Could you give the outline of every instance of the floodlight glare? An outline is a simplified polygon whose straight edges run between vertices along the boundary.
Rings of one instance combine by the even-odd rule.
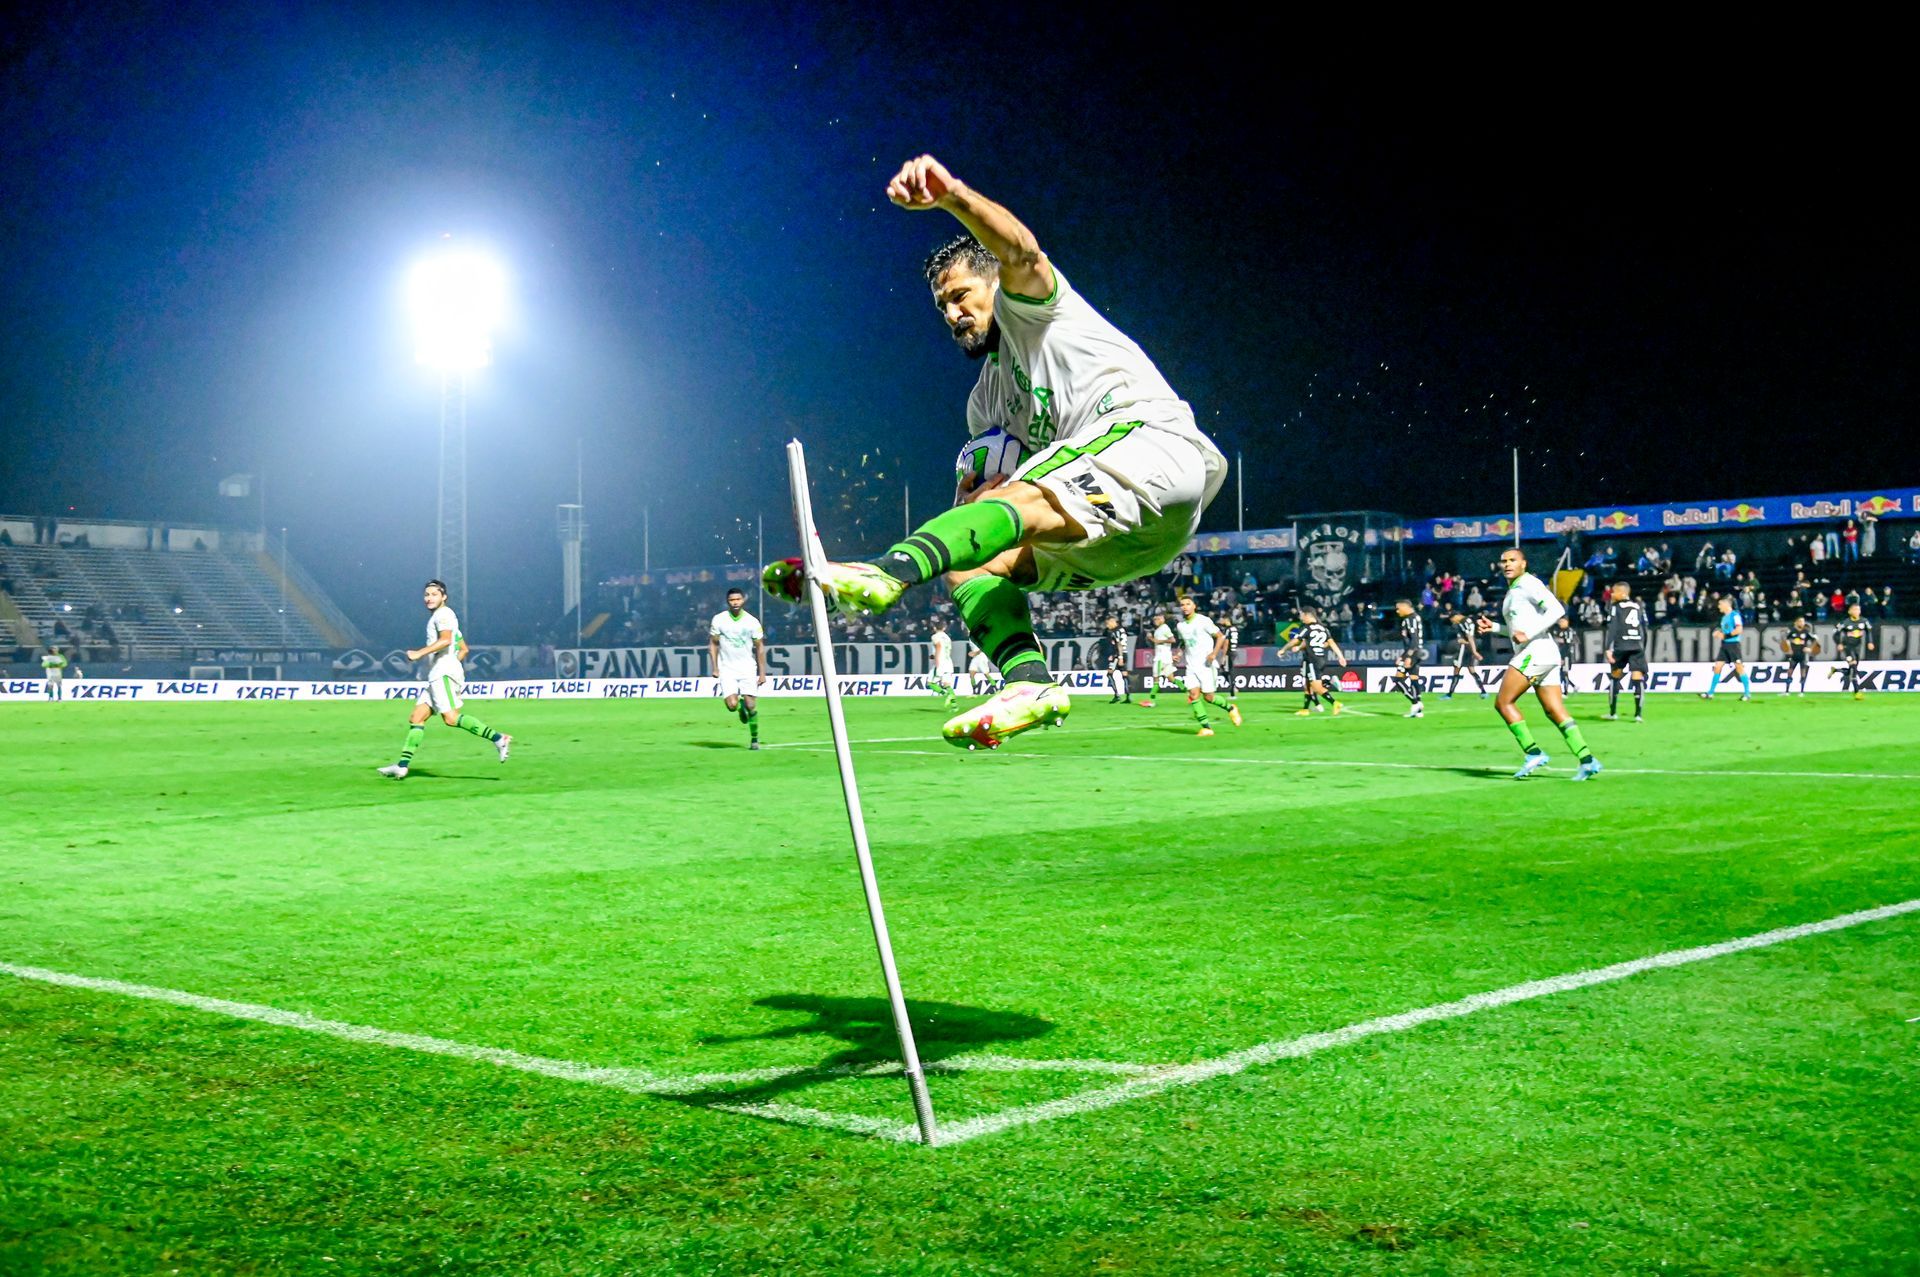
[[[417,360],[422,364],[448,374],[465,373],[488,365],[491,361],[491,334],[504,315],[505,277],[498,263],[480,252],[456,249],[418,264],[410,274],[408,292],[415,328]]]

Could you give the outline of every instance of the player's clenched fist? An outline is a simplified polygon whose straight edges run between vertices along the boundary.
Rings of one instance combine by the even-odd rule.
[[[895,205],[912,210],[924,210],[938,207],[941,201],[961,185],[932,155],[922,155],[905,163],[888,184],[887,196]]]

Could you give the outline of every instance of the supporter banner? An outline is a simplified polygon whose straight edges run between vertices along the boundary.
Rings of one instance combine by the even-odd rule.
[[[606,579],[602,584],[621,587],[644,586],[665,586],[752,583],[757,588],[760,570],[750,565],[728,564],[670,568],[626,573]]]
[[[411,704],[424,691],[425,683],[380,681],[364,682],[68,679],[61,688],[64,702],[395,701]],[[469,700],[558,699],[698,699],[718,696],[718,682],[706,677],[676,678],[496,680],[468,682],[464,692]],[[924,697],[932,695],[926,675],[846,675],[839,679],[843,696]],[[1862,690],[1869,692],[1920,692],[1920,661],[1871,661],[1862,663]],[[1650,692],[1703,692],[1711,675],[1710,663],[1654,663],[1648,671]],[[1235,691],[1300,691],[1298,670],[1234,670]],[[770,677],[757,694],[769,698],[820,696],[824,685],[819,675]],[[1373,667],[1340,671],[1339,690],[1349,692],[1391,693],[1391,668]],[[0,703],[44,700],[46,683],[40,678],[0,679]],[[1787,685],[1787,665],[1779,662],[1757,662],[1749,666],[1755,688],[1778,695]],[[1602,691],[1607,685],[1606,666],[1581,662],[1573,667],[1573,684],[1579,693]],[[1056,678],[1073,690],[1105,693],[1107,685],[1103,671],[1055,671]],[[1840,691],[1839,663],[1816,660],[1807,687],[1814,692]],[[1423,671],[1430,694],[1450,686],[1450,666],[1426,666]],[[962,695],[980,695],[985,691],[965,675],[958,676]],[[1490,691],[1505,667],[1493,664],[1485,669]],[[1462,677],[1463,694],[1471,694],[1472,680]]]
[[[1920,488],[1905,487],[1863,492],[1715,500],[1656,505],[1637,505],[1525,513],[1520,516],[1520,536],[1526,540],[1551,539],[1572,531],[1594,536],[1648,536],[1721,527],[1786,526],[1813,523],[1835,523],[1851,518],[1910,519],[1920,516]],[[1469,543],[1510,541],[1515,533],[1512,514],[1453,516],[1408,521],[1408,541],[1413,544]]]
[[[403,648],[376,655],[364,649],[352,649],[336,654],[332,660],[332,672],[342,677],[381,677],[404,680],[412,679],[417,671]],[[463,664],[469,677],[489,678],[500,672],[515,671],[531,672],[537,661],[538,649],[530,646],[490,645],[471,648]]]
[[[704,643],[697,646],[572,649],[556,652],[557,673],[563,678],[668,678],[697,677],[707,672],[708,648]],[[883,643],[841,643],[834,646],[836,669],[843,674],[925,674],[932,670],[932,648],[927,642],[887,642]],[[810,643],[768,643],[767,652],[768,672],[773,675],[809,675],[819,673],[817,649]],[[1044,654],[1051,668],[1087,668],[1095,662],[1093,637],[1041,640]],[[953,649],[956,666],[963,671],[971,655],[971,644],[956,638]]]

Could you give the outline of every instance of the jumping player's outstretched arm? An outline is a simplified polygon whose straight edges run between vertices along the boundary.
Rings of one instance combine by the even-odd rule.
[[[1003,206],[977,192],[953,176],[932,155],[922,155],[905,163],[887,186],[888,199],[899,207],[915,211],[942,208],[956,217],[1001,264],[1001,289],[1022,297],[1044,299],[1051,297],[1055,286],[1054,272],[1031,231]]]

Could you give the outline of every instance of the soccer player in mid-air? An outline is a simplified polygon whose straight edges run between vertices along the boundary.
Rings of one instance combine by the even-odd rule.
[[[1463,671],[1470,674],[1482,700],[1488,696],[1481,668],[1482,660],[1476,638],[1478,626],[1475,620],[1456,611],[1450,618],[1453,639],[1451,682],[1444,698],[1451,700],[1459,685]]]
[[[41,659],[44,680],[43,689],[45,697],[50,703],[63,701],[64,682],[68,664],[68,658],[57,644],[50,646]]]
[[[1121,626],[1118,617],[1108,616],[1095,645],[1095,661],[1104,672],[1111,692],[1110,703],[1123,703],[1131,700],[1127,664],[1130,653],[1129,637]]]
[[[1411,707],[1403,717],[1418,719],[1425,715],[1422,701],[1421,670],[1425,657],[1424,624],[1411,600],[1403,598],[1396,601],[1395,608],[1402,651],[1396,659],[1395,670],[1391,680],[1398,691],[1408,699]]]
[[[1648,667],[1646,656],[1647,628],[1645,607],[1631,596],[1631,586],[1625,581],[1613,583],[1605,635],[1605,659],[1609,667],[1610,688],[1608,713],[1603,717],[1609,721],[1617,721],[1620,686],[1623,676],[1630,677],[1634,702],[1634,722],[1642,722]]]
[[[437,712],[446,725],[465,731],[495,745],[501,763],[509,758],[512,736],[495,730],[463,710],[464,660],[468,649],[456,615],[448,603],[446,585],[437,579],[425,583],[422,600],[429,613],[426,646],[406,652],[410,662],[431,658],[426,687],[417,700],[398,762],[378,769],[380,774],[397,780],[407,778],[413,757],[424,738],[426,721]]]
[[[1176,628],[1186,652],[1185,682],[1187,697],[1199,726],[1197,736],[1208,737],[1214,735],[1206,708],[1214,703],[1219,687],[1219,663],[1223,660],[1227,642],[1226,637],[1209,617],[1199,612],[1194,598],[1190,595],[1181,599],[1181,619]],[[1228,716],[1236,727],[1243,721],[1230,686],[1226,692]]]
[[[871,562],[831,563],[818,583],[842,611],[868,615],[885,612],[909,589],[945,575],[971,640],[986,650],[1007,681],[1005,690],[945,723],[942,737],[957,746],[994,748],[1015,734],[1064,720],[1071,706],[1067,691],[1053,682],[1034,633],[1026,592],[1087,589],[1128,582],[1159,571],[1183,550],[1227,474],[1226,460],[1148,356],[1076,292],[1017,218],[925,154],[904,164],[886,187],[890,201],[907,210],[946,210],[967,232],[933,252],[924,269],[934,303],[962,353],[982,366],[966,412],[970,436],[1001,428],[1033,452],[1008,480],[984,483]],[[797,597],[801,566],[791,559],[767,565],[766,588],[782,597]]]
[[[1303,707],[1295,712],[1296,716],[1306,716],[1330,706],[1334,715],[1341,714],[1341,705],[1332,692],[1328,674],[1333,661],[1344,667],[1347,663],[1345,655],[1329,629],[1320,619],[1316,607],[1308,605],[1298,608],[1299,627],[1280,651],[1282,656],[1294,651],[1301,651],[1304,688]]]
[[[718,691],[727,710],[735,715],[750,730],[749,750],[760,750],[757,704],[757,691],[767,678],[764,632],[760,621],[745,610],[745,592],[735,587],[726,594],[726,609],[714,615],[710,623],[709,640],[709,665],[718,683]]]
[[[1804,696],[1810,671],[1811,659],[1818,653],[1820,645],[1805,615],[1800,615],[1795,618],[1783,639],[1783,648],[1788,663],[1781,695],[1794,694],[1793,686],[1795,671],[1799,676],[1799,695]]]
[[[1536,742],[1517,704],[1530,687],[1550,720],[1555,723],[1580,762],[1573,779],[1584,782],[1600,774],[1602,768],[1567,709],[1560,689],[1549,682],[1559,661],[1559,649],[1548,632],[1564,610],[1562,603],[1540,579],[1528,572],[1525,555],[1517,546],[1503,551],[1498,564],[1509,585],[1501,604],[1501,620],[1479,619],[1480,632],[1505,634],[1514,648],[1495,700],[1495,707],[1526,756],[1515,778],[1521,780],[1548,764],[1549,757]]]
[[[1862,660],[1875,649],[1871,624],[1863,618],[1860,603],[1853,603],[1848,606],[1846,617],[1839,622],[1835,630],[1836,652],[1845,667],[1842,673],[1842,691],[1851,689],[1854,700],[1863,700],[1863,686],[1859,667]]]
[[[929,682],[931,691],[943,697],[946,710],[951,711],[957,707],[956,695],[957,677],[953,656],[953,642],[944,620],[936,619],[931,623],[930,643],[933,655],[932,670]]]
[[[1751,701],[1751,681],[1742,650],[1743,620],[1731,597],[1722,596],[1718,602],[1720,615],[1717,627],[1721,637],[1718,651],[1712,666],[1712,676],[1707,690],[1700,694],[1702,699],[1712,699],[1725,669],[1730,666],[1741,682],[1743,690],[1740,700]]]
[[[1150,639],[1152,649],[1151,664],[1146,695],[1140,703],[1143,707],[1154,707],[1154,694],[1168,690],[1175,685],[1175,656],[1176,636],[1163,609],[1154,613]]]

